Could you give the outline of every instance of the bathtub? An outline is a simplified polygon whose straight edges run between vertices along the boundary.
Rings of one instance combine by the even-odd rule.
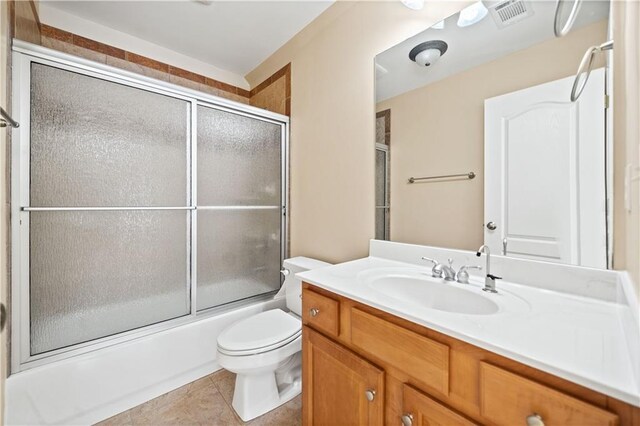
[[[93,424],[161,395],[220,369],[216,359],[216,343],[218,334],[231,323],[261,311],[285,307],[285,298],[278,298],[259,302],[207,317],[197,321],[109,347],[30,369],[10,376],[6,381],[5,425],[76,425]]]

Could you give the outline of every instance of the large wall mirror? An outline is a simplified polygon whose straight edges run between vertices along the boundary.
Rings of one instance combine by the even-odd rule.
[[[562,1],[558,12],[556,2],[535,0],[512,0],[504,1],[479,1],[375,57],[376,87],[376,238],[401,242],[470,250],[487,243],[494,253],[523,258],[604,268],[611,264],[612,133],[610,124],[613,112],[608,101],[611,85],[610,4],[606,1],[581,1],[571,25],[564,25],[575,3]],[[593,53],[584,65],[592,71],[582,88],[587,73],[581,73],[575,102],[571,98],[578,67],[589,48]],[[564,32],[555,31],[559,21]]]

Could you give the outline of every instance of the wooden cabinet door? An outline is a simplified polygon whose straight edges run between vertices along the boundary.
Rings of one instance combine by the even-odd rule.
[[[384,372],[347,349],[307,327],[303,327],[303,424],[307,426],[317,426],[382,425],[384,416]]]
[[[413,426],[472,426],[476,424],[472,422],[429,397],[410,386],[405,384],[403,387],[403,411],[402,418],[398,422],[399,425]]]

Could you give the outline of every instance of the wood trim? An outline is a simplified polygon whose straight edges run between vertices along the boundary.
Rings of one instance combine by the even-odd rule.
[[[162,72],[169,73],[171,67],[165,63],[130,52],[125,52],[125,59],[130,62],[160,71]]]
[[[121,59],[125,59],[126,55],[126,51],[122,49],[116,48],[111,46],[85,37],[79,36],[74,34],[72,39],[74,45],[90,50],[105,54],[105,55],[115,57]]]
[[[42,36],[61,41],[70,44],[117,58],[142,66],[199,83],[230,93],[244,97],[248,99],[250,96],[250,91],[205,76],[188,70],[173,66],[169,64],[100,42],[63,30],[44,24],[41,25]]]

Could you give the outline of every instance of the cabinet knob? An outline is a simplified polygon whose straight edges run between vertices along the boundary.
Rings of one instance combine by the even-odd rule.
[[[368,389],[365,391],[365,395],[368,401],[371,402],[374,400],[376,393],[376,391],[372,389]]]
[[[544,426],[544,422],[542,418],[539,414],[535,413],[531,414],[531,415],[527,416],[526,421],[527,426]]]
[[[311,308],[309,312],[312,317],[316,317],[320,312],[321,311],[317,308]]]
[[[412,426],[413,420],[413,415],[409,413],[405,413],[407,414],[402,415],[401,419],[402,421],[402,425],[405,426]]]

